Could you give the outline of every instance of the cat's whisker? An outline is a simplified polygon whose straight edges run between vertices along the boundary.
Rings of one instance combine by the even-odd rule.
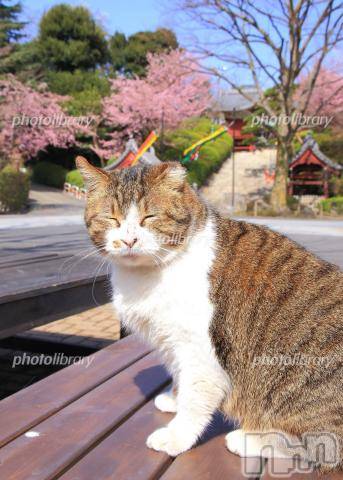
[[[92,284],[92,298],[97,306],[101,306],[100,305],[97,301],[94,294],[95,283],[98,276],[102,268],[106,262],[108,258],[104,258],[102,262],[99,263],[101,264],[97,266],[95,270],[95,275]]]
[[[63,268],[65,264],[65,261],[63,264],[60,269],[60,278],[63,274],[68,276],[76,266],[86,259],[96,255],[105,250],[104,248],[95,248],[95,249],[82,257],[73,262],[68,268],[67,271],[63,272]],[[67,260],[71,260],[74,258],[72,257]]]

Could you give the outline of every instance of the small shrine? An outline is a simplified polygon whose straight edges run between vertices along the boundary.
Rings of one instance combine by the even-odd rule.
[[[341,176],[343,167],[326,156],[320,149],[318,144],[312,136],[308,135],[305,139],[303,144],[300,150],[289,166],[289,174],[288,191],[289,195],[315,195],[329,197],[329,181],[332,176]]]

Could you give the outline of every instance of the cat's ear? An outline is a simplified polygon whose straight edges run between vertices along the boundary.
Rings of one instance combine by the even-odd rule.
[[[82,176],[84,180],[86,187],[90,190],[96,189],[98,187],[104,186],[108,184],[109,180],[109,176],[107,172],[90,164],[85,158],[81,156],[77,156],[75,161],[76,165]]]
[[[176,162],[164,162],[151,168],[151,178],[152,182],[157,183],[162,183],[169,186],[170,188],[178,190],[181,189],[185,182],[187,173],[184,167],[180,163]]]

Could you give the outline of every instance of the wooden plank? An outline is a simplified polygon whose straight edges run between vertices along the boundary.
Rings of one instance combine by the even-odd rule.
[[[265,472],[262,478],[264,480],[279,480],[287,478],[293,480],[343,480],[343,472],[336,472],[324,474],[320,476],[318,472],[309,470],[305,473],[306,466],[301,466],[297,460],[289,459],[282,459],[278,458],[280,459],[268,460],[265,468]]]
[[[96,447],[92,450],[73,467],[60,477],[60,480],[92,480],[96,479],[107,480],[147,480],[155,478],[173,461],[167,454],[154,451],[146,447],[146,437],[156,429],[168,423],[173,415],[159,412],[150,401]]]
[[[206,432],[199,445],[187,452],[177,457],[161,478],[161,480],[181,480],[189,478],[193,480],[221,480],[225,479],[236,480],[241,480],[249,478],[256,478],[256,475],[249,477],[244,475],[243,465],[241,458],[228,451],[225,445],[225,435],[234,428],[232,423],[224,422],[221,416],[217,415],[212,425]],[[248,462],[249,471],[259,471],[261,463],[259,459],[249,459]]]
[[[4,444],[46,418],[116,374],[139,359],[148,354],[151,350],[148,346],[139,341],[132,335],[89,357],[92,361],[87,369],[85,365],[72,365],[17,393],[5,399],[0,402],[0,446]]]
[[[110,302],[110,297],[108,291],[108,281],[107,276],[101,275],[95,279],[89,278],[64,282],[50,286],[37,288],[32,290],[9,295],[4,295],[0,297],[0,338],[5,338],[16,333],[25,330],[57,320],[69,315],[75,314],[95,306],[94,297],[99,305]]]
[[[35,426],[34,431],[20,436],[5,446],[0,451],[0,477],[9,480],[26,480],[30,478],[37,480],[49,480],[65,470],[67,466],[74,462],[112,430],[123,422],[156,393],[167,384],[170,379],[153,352],[132,365],[82,397],[39,424]]]

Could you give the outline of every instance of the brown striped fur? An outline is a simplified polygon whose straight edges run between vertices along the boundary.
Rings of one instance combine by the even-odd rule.
[[[218,239],[216,260],[211,273],[212,299],[215,306],[215,312],[211,327],[211,336],[218,357],[223,368],[230,373],[233,387],[232,395],[223,407],[227,414],[239,420],[244,431],[282,431],[299,437],[306,432],[332,432],[340,439],[340,456],[342,460],[343,423],[343,274],[337,267],[319,259],[291,240],[264,227],[222,218],[216,214]],[[328,357],[333,360],[330,366],[304,365],[258,365],[254,367],[254,359],[266,355],[272,356],[300,354],[313,357]]]

